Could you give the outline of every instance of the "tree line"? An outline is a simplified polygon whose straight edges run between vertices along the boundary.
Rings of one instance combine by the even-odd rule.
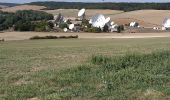
[[[41,31],[45,30],[45,29],[48,24],[47,20],[52,20],[54,15],[43,12],[39,11],[26,10],[22,10],[24,11],[18,11],[15,13],[0,12],[0,29],[1,31],[4,30],[11,28],[12,28],[17,31],[33,31],[37,30]]]
[[[35,5],[45,6],[48,8],[45,8],[49,10],[58,9],[79,9],[83,8],[90,9],[109,9],[116,10],[131,11],[135,10],[148,9],[165,10],[170,10],[170,2],[168,3],[104,3],[106,2],[100,3],[89,3],[73,2],[54,2],[51,1],[47,2],[33,2],[28,4]]]

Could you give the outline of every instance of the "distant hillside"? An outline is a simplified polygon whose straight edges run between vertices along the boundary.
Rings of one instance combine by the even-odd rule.
[[[164,10],[170,10],[170,2],[168,3],[88,3],[72,2],[54,2],[50,1],[48,2],[33,2],[28,4],[33,5],[35,5],[46,6],[48,10],[51,9],[49,10],[56,9],[79,9],[83,8],[92,9],[107,9],[118,10],[129,11],[138,10],[147,9]]]
[[[10,3],[1,3],[0,1],[0,7],[6,7],[4,6],[9,7],[11,7],[19,5],[20,4]]]
[[[38,11],[42,9],[43,9],[47,8],[43,6],[31,5],[17,5],[19,6],[10,7],[2,9],[1,10],[1,11],[8,12],[15,12],[19,10],[34,10]]]

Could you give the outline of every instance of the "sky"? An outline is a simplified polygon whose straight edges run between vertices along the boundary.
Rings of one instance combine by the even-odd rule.
[[[170,0],[0,0],[0,2],[11,3],[25,3],[39,1],[57,1],[72,2],[170,2]]]

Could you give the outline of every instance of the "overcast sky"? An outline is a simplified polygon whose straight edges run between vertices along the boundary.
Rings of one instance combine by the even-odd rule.
[[[25,3],[39,1],[60,1],[69,2],[67,1],[72,2],[170,2],[170,0],[0,0],[0,2],[13,3]]]

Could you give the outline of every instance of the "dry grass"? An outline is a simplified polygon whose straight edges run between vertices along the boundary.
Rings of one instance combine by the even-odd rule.
[[[165,18],[170,18],[170,10],[139,10],[135,11],[127,12],[111,16],[112,20],[113,20],[118,23],[123,24],[128,23],[132,21],[136,21],[140,23],[140,25],[144,26],[145,27],[161,26],[164,19]]]
[[[45,12],[55,15],[60,13],[66,17],[69,18],[73,18],[77,17],[78,11],[80,10],[76,9],[59,9],[55,10],[45,10]],[[98,13],[103,14],[107,16],[110,15],[119,14],[123,12],[124,11],[114,10],[106,10],[92,9],[87,9],[86,11],[86,15],[88,18],[94,16],[96,14],[100,14]]]
[[[35,36],[46,36],[50,35],[55,36],[66,36],[75,35],[73,36],[78,35],[80,39],[81,38],[90,38],[88,39],[92,38],[90,39],[99,38],[147,38],[162,37],[170,37],[170,33],[169,32],[165,33],[166,32],[162,33],[99,33],[101,34],[97,33],[54,33],[50,32],[52,33],[48,32],[3,32],[5,33],[0,33],[0,38],[2,38],[6,40],[4,41],[17,40],[27,40],[32,37]]]
[[[15,12],[19,10],[40,10],[45,8],[47,8],[43,6],[29,5],[22,5],[18,6],[12,7],[1,9],[1,10],[5,12]]]
[[[144,63],[137,61],[142,56],[137,56],[137,60],[133,56],[133,60],[124,59],[127,61],[133,61],[130,63],[125,64],[133,64],[134,60],[139,62],[134,65],[143,71],[136,72],[136,69],[131,68],[131,66],[125,67],[129,69],[123,69],[117,72],[115,76],[108,76],[115,74],[115,73],[109,65],[113,65],[109,63],[108,67],[100,67],[97,65],[93,65],[90,67],[86,68],[86,66],[82,67],[78,67],[79,68],[77,71],[77,65],[85,65],[89,62],[89,58],[93,55],[100,55],[117,56],[127,54],[134,52],[145,53],[147,54],[158,50],[170,50],[170,38],[156,38],[152,39],[71,39],[49,40],[39,40],[31,41],[27,40],[19,41],[9,41],[0,43],[0,84],[0,100],[6,100],[4,99],[13,100],[54,100],[63,99],[70,95],[74,96],[75,92],[77,94],[74,100],[76,99],[79,100],[85,100],[94,99],[90,97],[97,96],[96,100],[100,99],[109,99],[109,96],[114,94],[113,98],[114,97],[118,97],[114,100],[127,100],[124,98],[126,98],[132,95],[138,99],[133,98],[128,100],[164,100],[164,94],[166,98],[170,94],[168,84],[163,81],[166,77],[169,79],[169,55],[164,54],[165,57],[160,57],[157,61],[154,55],[150,60],[148,60],[150,57],[146,56],[147,59],[143,59]],[[143,85],[143,81],[139,76],[138,72],[147,77],[143,77],[151,79],[147,75],[151,75],[156,80],[156,82],[163,83],[158,85],[163,89],[157,89],[155,85],[148,88],[147,86]],[[101,75],[105,75],[106,83],[113,77],[113,84],[103,84],[103,79]],[[149,73],[151,71],[155,73],[155,69],[158,73],[158,76],[153,76],[153,74],[144,74],[147,72]],[[114,89],[112,93],[108,91],[109,88],[113,89],[113,87],[118,87],[118,89]],[[67,85],[67,82],[71,82],[71,86],[59,86],[60,85],[65,84]],[[104,70],[99,68],[107,68],[106,71],[109,71],[109,73],[103,72]],[[80,78],[86,81],[84,83],[79,83]],[[156,65],[155,67],[143,66],[146,65]],[[138,84],[133,79],[142,81]],[[93,68],[92,71],[88,72],[88,68]],[[65,70],[69,68],[71,70],[67,72]],[[146,99],[149,97],[153,97],[153,99]],[[81,97],[80,92],[85,96]],[[118,82],[114,79],[118,77]],[[119,79],[126,80],[120,82]],[[141,90],[141,92],[136,92],[136,90]],[[160,72],[156,67],[157,65],[160,70]],[[58,74],[60,70],[62,74]],[[132,81],[128,79],[132,77]],[[109,100],[113,100],[111,96]],[[127,79],[122,77],[127,76]],[[164,65],[168,63],[167,67]],[[96,91],[92,88],[95,87]],[[92,76],[98,76],[96,78]],[[155,97],[159,99],[154,99]],[[167,76],[164,75],[167,73]],[[165,67],[168,69],[164,69]],[[119,98],[120,97],[124,99]]]

